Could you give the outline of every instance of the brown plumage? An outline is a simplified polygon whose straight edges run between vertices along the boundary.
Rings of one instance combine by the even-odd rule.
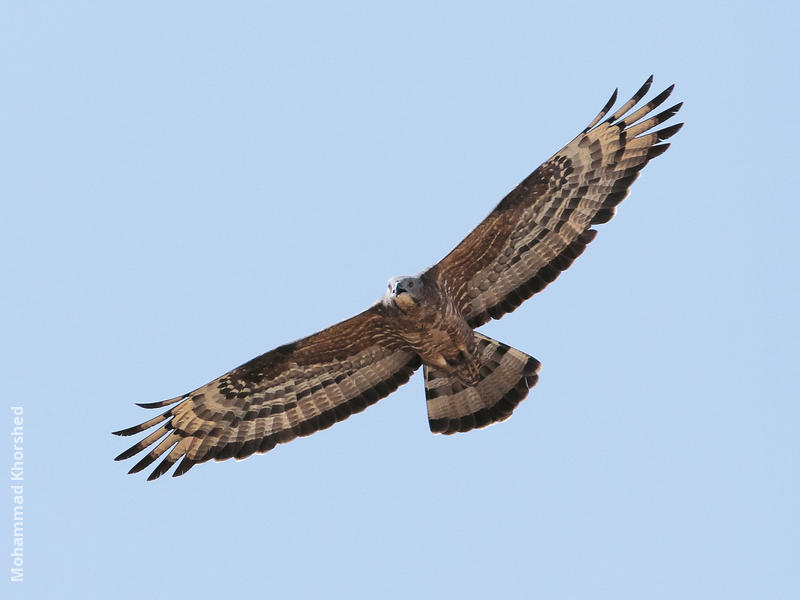
[[[418,367],[423,364],[430,430],[447,434],[466,431],[506,419],[538,380],[539,362],[526,354],[472,330],[515,309],[520,303],[549,284],[579,256],[596,235],[593,225],[608,222],[646,162],[667,150],[666,139],[678,132],[682,123],[651,131],[679,111],[680,103],[650,117],[672,92],[673,85],[636,111],[630,112],[649,90],[652,76],[628,102],[604,121],[616,99],[616,91],[598,116],[572,141],[522,181],[446,258],[416,277],[393,278],[383,299],[357,316],[308,337],[267,352],[194,391],[169,400],[139,406],[167,409],[156,417],[115,434],[128,436],[156,426],[155,430],[115,459],[122,460],[151,449],[129,472],[139,472],[161,458],[148,480],[158,478],[180,460],[173,477],[187,472],[195,463],[232,458],[240,459],[325,428],[369,406],[404,384]]]

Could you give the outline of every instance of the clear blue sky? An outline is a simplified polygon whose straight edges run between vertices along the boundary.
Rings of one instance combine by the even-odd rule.
[[[323,597],[328,598],[800,598],[798,323],[798,21],[796,3],[450,3],[337,3],[81,2],[7,2],[0,26],[0,132],[3,292],[0,298],[4,414],[0,432],[12,431],[11,406],[24,406],[24,584],[11,584],[12,493],[0,495],[0,594],[7,598]],[[142,421],[148,413],[134,406],[187,392],[262,352],[348,317],[375,301],[392,275],[416,272],[441,258],[522,178],[588,124],[616,86],[627,97],[653,72],[656,92],[674,81],[685,124],[669,152],[647,167],[618,213],[575,265],[550,288],[483,332],[534,355],[544,363],[539,384],[508,422],[469,434],[444,438],[428,432],[421,375],[371,409],[330,429],[249,460],[197,466],[185,477],[148,483],[111,459],[130,444],[109,432]],[[3,434],[2,464],[13,461],[12,435]]]

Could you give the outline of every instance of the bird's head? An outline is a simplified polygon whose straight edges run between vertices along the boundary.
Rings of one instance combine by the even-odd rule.
[[[423,297],[424,288],[424,284],[421,278],[410,276],[394,277],[388,281],[386,295],[386,299],[393,303],[402,310],[406,310],[419,304]]]

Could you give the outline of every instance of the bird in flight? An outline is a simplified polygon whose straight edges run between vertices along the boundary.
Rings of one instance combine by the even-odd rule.
[[[679,112],[682,102],[652,114],[671,95],[673,85],[637,109],[652,84],[652,75],[632,98],[606,119],[616,101],[617,91],[583,131],[515,187],[479,225],[441,261],[417,275],[391,278],[382,298],[360,314],[300,340],[279,347],[253,359],[193,391],[171,399],[138,406],[166,410],[140,424],[114,433],[126,437],[156,427],[152,432],[115,458],[124,460],[151,448],[129,471],[136,474],[164,456],[147,480],[159,478],[180,460],[172,476],[182,475],[195,465],[209,460],[242,459],[333,425],[385,397],[408,381],[413,372],[422,366],[430,431],[445,434],[467,431],[507,419],[537,381],[540,364],[534,357],[475,331],[477,327],[516,309],[523,301],[546,287],[582,253],[597,233],[593,226],[609,221],[643,167],[670,146],[664,142],[681,128],[682,122],[653,130]]]

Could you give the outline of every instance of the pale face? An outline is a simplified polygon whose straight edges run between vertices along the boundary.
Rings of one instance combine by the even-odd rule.
[[[421,279],[417,277],[407,276],[401,276],[390,279],[387,285],[386,299],[393,301],[395,305],[404,310],[418,304],[421,300],[423,295],[424,285]]]

